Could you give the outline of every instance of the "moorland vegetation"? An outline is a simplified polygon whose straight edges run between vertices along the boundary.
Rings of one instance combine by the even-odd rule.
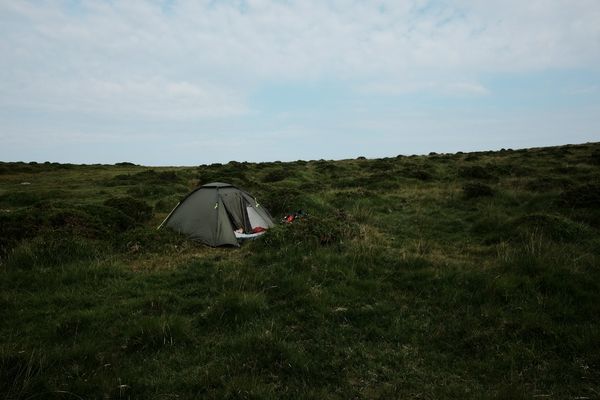
[[[0,399],[72,398],[233,399],[470,398],[474,399],[599,398],[600,390],[600,143],[543,148],[366,159],[254,163],[235,162],[187,167],[144,167],[125,162],[114,165],[79,165],[48,163],[0,163]],[[287,212],[304,209],[310,216],[289,225],[278,225],[259,240],[244,244],[240,249],[206,247],[157,226],[182,197],[197,185],[213,181],[229,182],[250,191],[277,219]]]

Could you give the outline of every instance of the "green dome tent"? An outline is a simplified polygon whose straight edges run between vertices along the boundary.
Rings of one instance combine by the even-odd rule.
[[[238,238],[250,238],[258,235],[256,231],[263,231],[275,225],[268,211],[258,204],[255,198],[246,192],[230,184],[215,182],[198,187],[184,198],[171,212],[159,227],[166,226],[180,233],[188,235],[190,239],[197,240],[211,246],[231,245],[239,246]]]

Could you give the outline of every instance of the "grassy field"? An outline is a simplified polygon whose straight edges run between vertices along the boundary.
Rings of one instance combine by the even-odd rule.
[[[0,163],[0,399],[299,399],[446,399],[600,399],[600,143],[535,149],[333,161],[212,164],[197,167],[153,168],[124,163],[113,165],[85,165]],[[188,241],[171,232],[155,228],[173,207],[193,186],[214,181],[231,182],[249,191],[279,219],[284,212],[305,209],[311,216],[292,225],[277,226],[262,239],[234,248],[211,248]]]

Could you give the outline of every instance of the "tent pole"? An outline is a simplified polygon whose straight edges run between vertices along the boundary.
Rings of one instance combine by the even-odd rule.
[[[177,203],[177,204],[157,228],[157,230],[159,230],[169,218],[173,212],[177,209],[180,204],[180,202]]]

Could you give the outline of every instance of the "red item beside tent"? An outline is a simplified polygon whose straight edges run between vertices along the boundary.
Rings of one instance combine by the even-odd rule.
[[[260,227],[256,227],[252,229],[252,233],[258,233],[266,231],[266,229],[262,227],[258,226]]]

